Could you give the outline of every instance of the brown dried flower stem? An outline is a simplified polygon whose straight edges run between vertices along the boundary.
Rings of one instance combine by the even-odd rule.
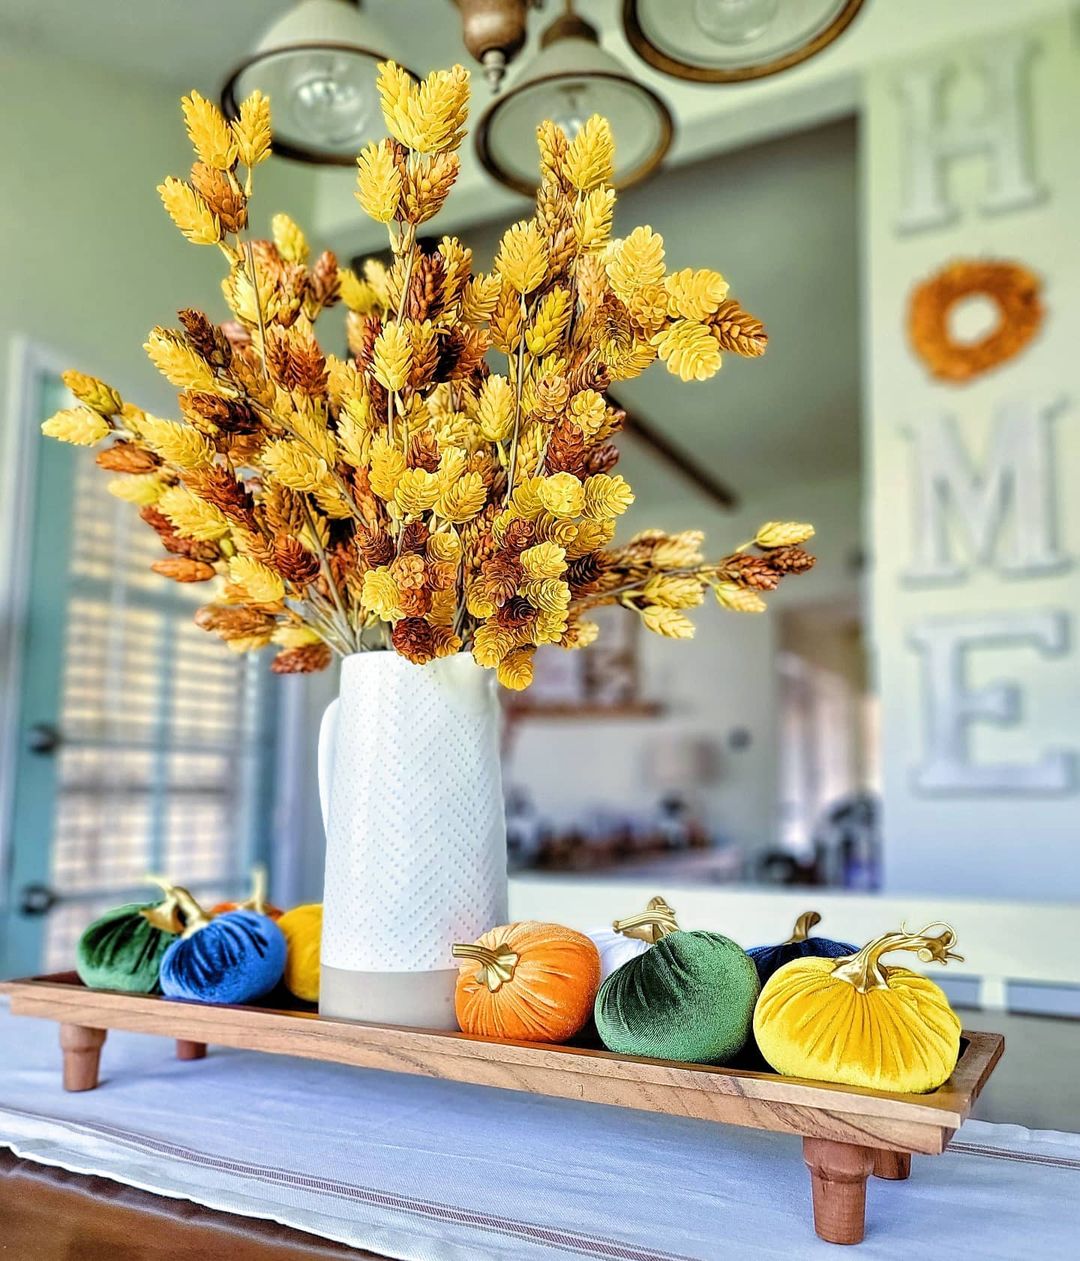
[[[544,468],[553,434],[556,427],[552,424],[548,426],[546,436],[541,446],[538,461],[532,476],[537,477],[541,476]]]
[[[320,622],[316,629],[342,656],[349,655],[356,650],[350,646],[352,636],[345,637],[335,617],[335,611],[318,592],[308,588],[305,593],[305,598],[319,615]]]
[[[450,530],[458,539],[460,547],[455,585],[457,608],[453,628],[453,633],[460,636],[464,635],[464,624],[468,614],[464,592],[466,568],[466,550],[460,530],[451,525]]]
[[[397,322],[400,327],[405,314],[414,266],[417,253],[415,224],[403,225],[401,238],[396,242],[391,232],[391,246],[395,253],[407,254],[403,283],[398,305]],[[388,437],[391,445],[395,444],[394,419],[395,405],[400,415],[404,418],[404,406],[398,393],[394,392],[388,404]],[[402,439],[403,447],[407,452],[409,440],[407,426],[403,425]],[[410,152],[408,163],[411,170],[412,156]]]

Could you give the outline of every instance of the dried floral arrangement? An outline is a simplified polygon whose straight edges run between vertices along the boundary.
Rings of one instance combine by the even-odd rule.
[[[336,653],[391,648],[417,664],[466,650],[510,689],[529,685],[537,645],[583,648],[597,635],[588,610],[618,602],[662,636],[689,638],[694,628],[686,613],[711,591],[730,610],[754,613],[783,576],[810,568],[809,525],[770,522],[733,554],[706,563],[700,533],[648,531],[612,547],[616,520],[634,500],[611,443],[625,416],[604,398],[609,383],[636,377],[658,359],[684,381],[706,380],[720,369],[722,352],[758,357],[767,345],[763,326],[730,298],[724,277],[707,269],[666,272],[662,238],[646,225],[613,240],[613,141],[607,121],[593,116],[572,140],[550,122],[538,128],[541,179],[534,216],[508,228],[490,272],[473,271],[470,249],[448,236],[430,253],[418,245],[418,229],[441,209],[457,177],[469,95],[468,71],[458,66],[416,83],[395,64],[380,66],[379,89],[389,137],[359,153],[357,198],[368,215],[388,226],[393,264],[369,261],[358,276],[325,251],[312,262],[302,231],[286,215],[273,218],[273,241],[246,238],[254,169],[270,155],[270,102],[256,92],[232,123],[194,91],[182,104],[196,158],[188,182],[169,177],[158,189],[166,210],[189,242],[220,248],[229,266],[222,292],[234,318],[218,326],[196,309],[179,312],[181,329],[154,328],[145,347],[151,360],[179,393],[180,421],[150,416],[98,379],[71,372],[64,379],[80,403],[45,421],[44,433],[82,446],[104,443],[96,462],[117,475],[108,489],[137,506],[167,552],[153,569],[180,583],[223,579],[218,597],[198,611],[196,620],[238,652],[278,645],[272,668],[280,673],[322,670]],[[340,299],[347,308],[348,358],[322,351],[314,336],[315,320]],[[506,357],[504,371],[491,370],[490,351]]]

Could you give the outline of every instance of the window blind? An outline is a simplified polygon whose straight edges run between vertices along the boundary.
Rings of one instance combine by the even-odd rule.
[[[80,452],[72,514],[73,541],[63,658],[51,884],[61,899],[47,921],[46,965],[55,969],[71,966],[77,937],[91,918],[122,901],[149,899],[143,878],[149,871],[166,874],[209,902],[241,892],[255,856],[265,811],[262,788],[271,748],[268,673],[255,656],[237,656],[191,621],[195,608],[210,597],[211,584],[175,584],[151,572],[150,563],[162,555],[159,541],[130,505],[111,496],[90,452]]]

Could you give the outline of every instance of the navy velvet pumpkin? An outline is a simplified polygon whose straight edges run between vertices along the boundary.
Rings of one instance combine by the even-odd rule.
[[[823,937],[810,937],[809,930],[822,920],[818,913],[811,911],[799,916],[792,935],[787,941],[775,945],[754,947],[747,951],[757,970],[762,987],[778,969],[791,961],[808,957],[840,958],[857,953],[856,945]]]
[[[193,931],[190,936],[176,940],[168,949],[161,963],[161,987],[165,996],[211,1003],[240,1004],[253,1000],[274,988],[282,977],[287,954],[285,938],[275,922],[265,915],[242,909],[220,914]]]
[[[132,993],[153,993],[158,989],[160,964],[167,950],[177,939],[175,935],[155,927],[142,912],[155,910],[157,903],[130,903],[110,910],[90,924],[80,937],[77,948],[76,970],[86,987],[117,990]]]

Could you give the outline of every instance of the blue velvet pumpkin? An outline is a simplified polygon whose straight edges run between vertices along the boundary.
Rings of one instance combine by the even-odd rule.
[[[855,945],[823,937],[810,937],[809,932],[822,918],[817,912],[810,911],[798,916],[792,936],[785,941],[775,945],[754,947],[747,951],[757,970],[762,987],[779,968],[792,961],[809,957],[839,958],[855,954],[858,949]]]
[[[222,1004],[243,1004],[261,996],[276,986],[283,974],[287,951],[285,938],[275,922],[267,916],[245,909],[233,910],[209,919],[188,894],[193,910],[181,903],[187,924],[183,936],[169,947],[161,962],[161,989],[167,997]]]

